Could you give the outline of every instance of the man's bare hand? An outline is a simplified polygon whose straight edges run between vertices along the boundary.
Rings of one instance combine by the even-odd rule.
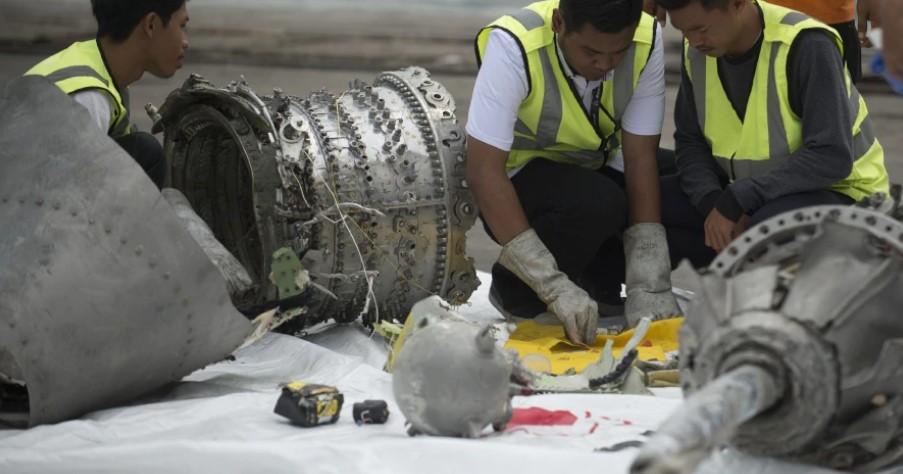
[[[881,26],[880,20],[881,16],[881,4],[883,0],[859,0],[857,5],[858,19],[858,33],[860,44],[865,48],[871,48],[874,46],[868,36],[868,27],[877,28]]]
[[[735,229],[736,223],[723,216],[717,209],[713,209],[705,221],[704,227],[705,229],[705,244],[717,252],[720,252],[729,245],[733,238],[733,233]]]
[[[898,79],[903,80],[903,0],[884,0],[881,14],[883,25],[883,50],[887,71],[892,75]]]
[[[899,33],[903,30],[903,0],[859,0],[857,9],[859,18],[858,25],[860,43],[865,47],[873,47],[872,43],[867,35],[869,27],[882,29],[883,51],[887,73],[903,81],[903,34]]]
[[[732,234],[732,238],[734,239],[738,237],[742,234],[748,229],[750,218],[749,216],[744,214],[740,219],[734,226]]]

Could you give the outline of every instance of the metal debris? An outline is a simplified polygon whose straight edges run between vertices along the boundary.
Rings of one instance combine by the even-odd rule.
[[[513,394],[510,384],[513,368],[511,360],[495,345],[490,326],[479,328],[470,323],[450,318],[425,315],[419,319],[397,357],[393,373],[393,390],[397,404],[409,424],[409,434],[476,438],[490,425],[497,431],[503,430],[512,415],[511,398]]]
[[[637,346],[642,340],[651,323],[650,318],[642,318],[635,335],[623,350],[619,359],[612,354],[613,341],[609,340],[599,360],[579,374],[558,376],[536,372],[526,367],[514,350],[505,352],[497,346],[492,325],[479,326],[450,311],[447,305],[434,296],[417,304],[405,326],[411,332],[394,335],[399,341],[394,346],[393,389],[399,407],[410,425],[409,433],[472,438],[479,436],[488,425],[499,431],[504,429],[511,416],[511,398],[516,395],[534,395],[548,393],[648,393],[643,385],[643,374],[636,369]]]
[[[667,422],[639,454],[631,473],[688,473],[718,445],[725,442],[746,453],[786,459],[834,469],[873,472],[903,463],[903,324],[899,309],[903,303],[903,224],[887,216],[900,213],[882,204],[880,211],[855,207],[813,207],[781,215],[750,229],[716,259],[709,271],[698,276],[698,287],[681,336],[681,379],[688,397],[682,409]]]
[[[5,119],[0,131],[0,269],[0,375],[0,411],[0,423],[28,426],[64,421],[91,411],[124,403],[228,356],[252,330],[249,322],[233,308],[224,280],[175,212],[133,159],[96,127],[87,112],[45,79],[32,76],[13,81],[0,98],[0,113]]]
[[[317,292],[304,316],[288,323],[295,332],[327,319],[348,323],[362,316],[368,324],[380,319],[404,319],[414,302],[436,294],[455,304],[463,304],[479,284],[471,260],[465,256],[465,234],[474,222],[478,211],[465,181],[465,135],[455,116],[455,103],[449,92],[420,67],[380,74],[371,86],[358,80],[338,96],[322,90],[302,99],[275,90],[272,97],[258,96],[243,80],[220,89],[195,74],[171,94],[159,111],[155,130],[165,130],[166,151],[171,163],[170,185],[181,190],[221,242],[242,262],[256,285],[249,295],[232,295],[240,309],[259,305],[278,298],[278,289],[269,279],[273,252],[284,247],[296,252],[315,285],[329,290]]]

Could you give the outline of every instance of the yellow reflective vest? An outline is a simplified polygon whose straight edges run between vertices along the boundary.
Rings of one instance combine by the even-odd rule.
[[[65,93],[70,95],[88,89],[98,89],[107,93],[112,99],[113,106],[108,129],[108,133],[111,137],[116,138],[131,133],[128,90],[119,91],[107,67],[97,41],[93,40],[82,42],[76,42],[64,50],[44,60],[29,70],[25,75],[37,75],[46,77]]]
[[[514,133],[515,138],[506,163],[507,170],[519,168],[536,157],[596,169],[604,165],[608,157],[621,149],[621,120],[642,72],[649,60],[655,40],[655,20],[644,12],[636,30],[633,42],[622,63],[617,66],[611,80],[603,81],[595,113],[587,112],[569,79],[559,58],[556,36],[552,28],[553,11],[558,7],[559,0],[549,0],[532,4],[514,13],[501,17],[481,30],[476,37],[477,60],[481,62],[492,30],[498,29],[510,34],[518,43],[522,52],[528,76],[529,93],[520,107]]]
[[[693,98],[702,131],[712,150],[713,156],[732,181],[749,177],[762,176],[777,168],[803,145],[803,121],[793,110],[790,104],[787,71],[788,54],[795,39],[802,31],[809,29],[822,29],[831,35],[842,52],[842,40],[835,30],[799,12],[759,1],[764,17],[764,36],[745,117],[741,120],[732,106],[719,77],[717,59],[706,56],[685,42],[684,47],[685,66],[693,88]],[[832,189],[858,201],[877,192],[889,193],[889,180],[884,164],[884,152],[874,133],[866,104],[844,69],[853,122],[851,126],[853,137],[853,170],[847,178],[833,185]]]

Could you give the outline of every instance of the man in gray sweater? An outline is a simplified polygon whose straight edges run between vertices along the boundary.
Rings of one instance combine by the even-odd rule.
[[[662,180],[663,224],[667,227],[673,265],[687,257],[695,266],[705,266],[738,235],[751,225],[787,211],[813,205],[850,204],[877,192],[887,193],[889,188],[882,147],[874,135],[865,102],[852,84],[843,61],[841,39],[833,29],[799,12],[760,1],[744,0],[655,0],[667,9],[673,25],[685,34],[682,82],[675,109],[677,175]]]

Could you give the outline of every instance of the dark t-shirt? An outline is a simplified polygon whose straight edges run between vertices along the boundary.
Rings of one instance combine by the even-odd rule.
[[[718,61],[718,72],[727,95],[735,111],[739,117],[744,117],[751,92],[760,51],[764,37],[760,35],[759,39],[754,47],[743,55],[735,57],[725,57]]]

